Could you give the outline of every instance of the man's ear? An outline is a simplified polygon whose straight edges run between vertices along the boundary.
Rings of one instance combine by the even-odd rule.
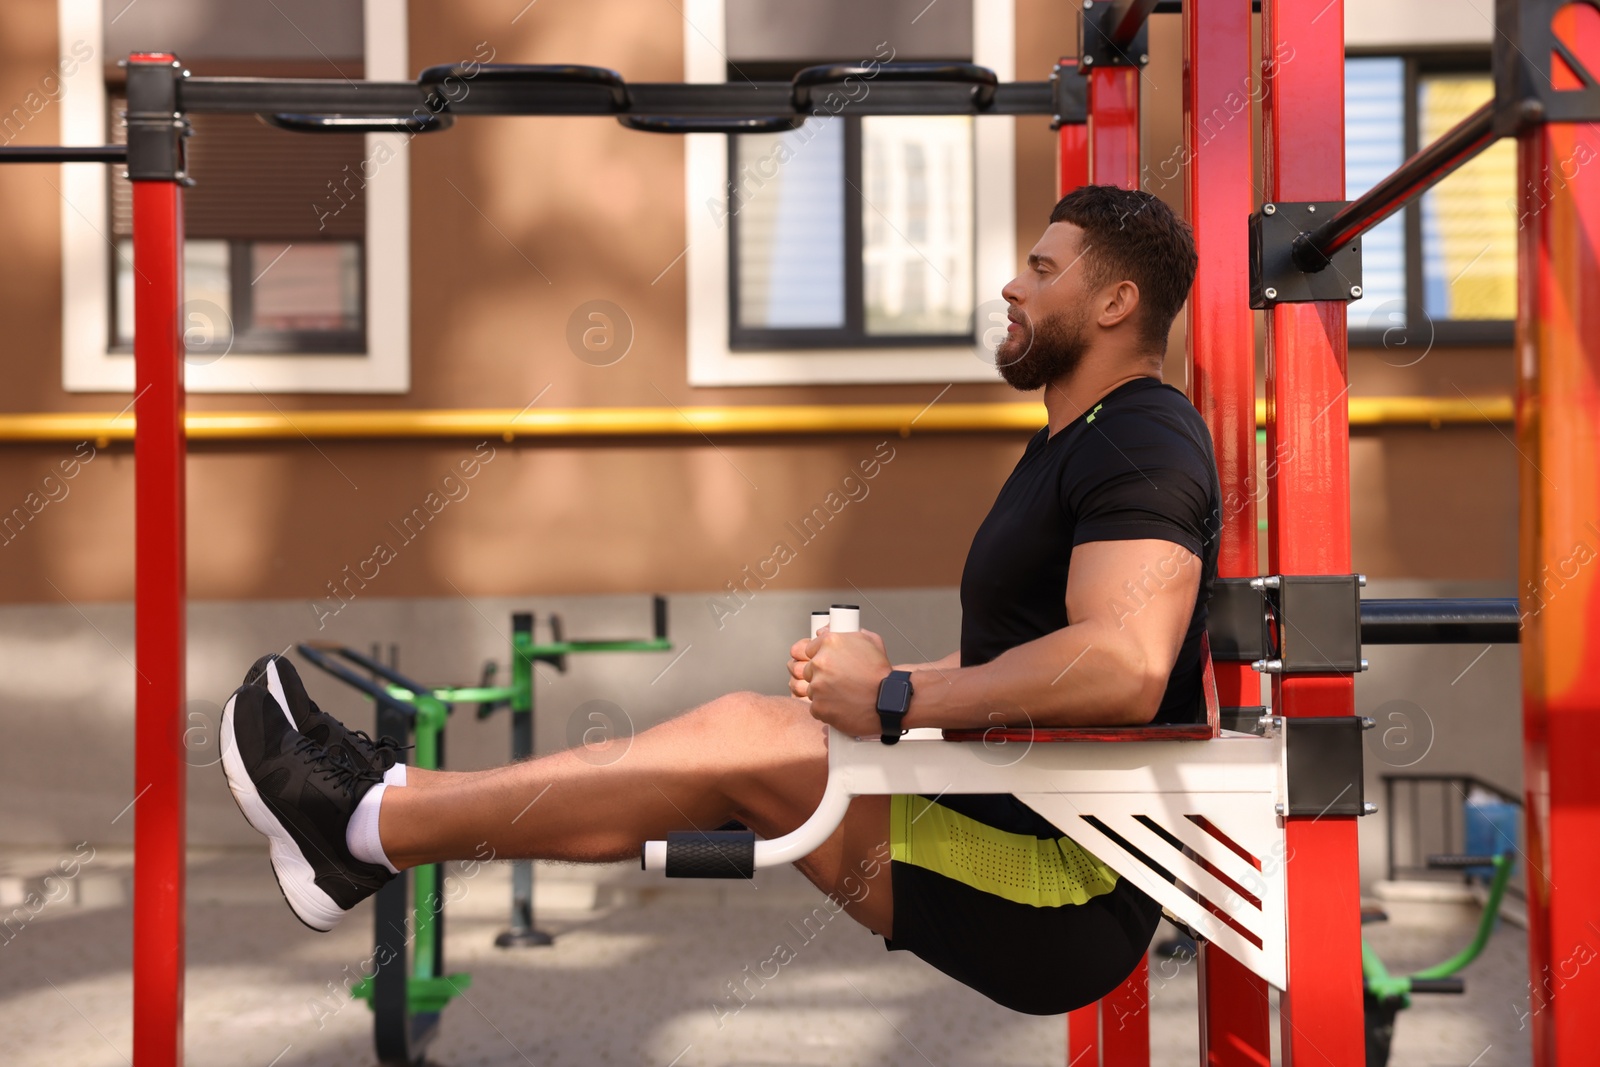
[[[1103,301],[1097,323],[1104,328],[1113,328],[1128,319],[1138,308],[1140,296],[1137,286],[1130,280],[1121,280],[1116,285],[1102,290]]]

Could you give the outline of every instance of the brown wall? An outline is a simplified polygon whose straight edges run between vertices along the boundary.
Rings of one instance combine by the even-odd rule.
[[[390,530],[474,450],[475,442],[196,445],[190,465],[191,594],[198,598],[316,598],[387,539],[397,550],[366,595],[505,595],[719,588],[771,553],[775,540],[879,447],[882,437],[636,441],[492,444],[494,458],[411,544]],[[943,385],[688,388],[683,262],[662,273],[685,248],[682,142],[591,119],[479,118],[414,143],[412,161],[412,390],[407,396],[193,396],[193,409],[521,407],[545,389],[541,406],[929,402]],[[1362,432],[1352,444],[1356,566],[1375,576],[1511,579],[1515,453],[1499,428]],[[1025,434],[899,437],[866,498],[851,504],[781,572],[783,587],[955,585],[968,540],[1020,450]],[[472,57],[486,40],[499,61],[593,63],[617,68],[633,80],[681,80],[681,24],[675,7],[605,0],[582,7],[533,5],[512,25],[503,4],[412,4],[411,68]],[[126,396],[65,394],[60,385],[59,179],[54,167],[0,167],[0,323],[0,411],[115,411]],[[119,600],[131,597],[131,456],[121,445],[99,451],[60,498],[0,550],[0,601]],[[1352,353],[1352,394],[1477,395],[1510,391],[1511,355],[1502,351],[1433,352],[1412,368],[1393,367],[1374,353]],[[37,5],[0,5],[0,108],[19,103],[56,61],[54,10]],[[1153,27],[1144,138],[1147,157],[1181,136],[1177,18],[1158,16]],[[1018,119],[1018,250],[1026,253],[1053,199],[1053,140],[1044,119]],[[592,298],[617,302],[635,323],[635,343],[623,362],[600,369],[575,359],[564,342],[568,314]],[[1075,38],[1063,6],[1053,0],[1018,0],[1018,78],[1041,79]],[[0,506],[19,504],[74,448],[0,445]],[[1009,401],[1016,396],[1001,385],[955,385],[944,401]],[[49,143],[59,138],[54,108],[45,109],[16,143]],[[1181,326],[1174,334],[1169,380],[1182,384]],[[1181,182],[1161,192],[1181,207]]]

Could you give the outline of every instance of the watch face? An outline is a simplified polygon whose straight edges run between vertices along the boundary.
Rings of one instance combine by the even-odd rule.
[[[878,704],[880,710],[895,711],[904,711],[909,701],[911,688],[909,679],[892,675],[881,684]]]

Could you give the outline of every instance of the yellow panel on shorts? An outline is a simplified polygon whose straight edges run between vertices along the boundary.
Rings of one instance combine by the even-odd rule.
[[[916,795],[896,795],[891,798],[891,859],[912,864],[1014,902],[1040,907],[1080,904],[1111,891],[1117,883],[1117,874],[1070,838],[1045,839],[996,829]]]

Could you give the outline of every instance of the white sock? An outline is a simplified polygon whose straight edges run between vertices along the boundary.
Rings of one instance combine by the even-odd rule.
[[[396,762],[383,776],[383,784],[403,787],[407,785],[407,779],[406,764]]]
[[[364,795],[347,824],[346,839],[347,847],[356,859],[369,864],[381,864],[392,873],[399,873],[398,869],[391,863],[383,850],[379,833],[379,812],[383,795],[388,786],[384,782],[374,786]]]

